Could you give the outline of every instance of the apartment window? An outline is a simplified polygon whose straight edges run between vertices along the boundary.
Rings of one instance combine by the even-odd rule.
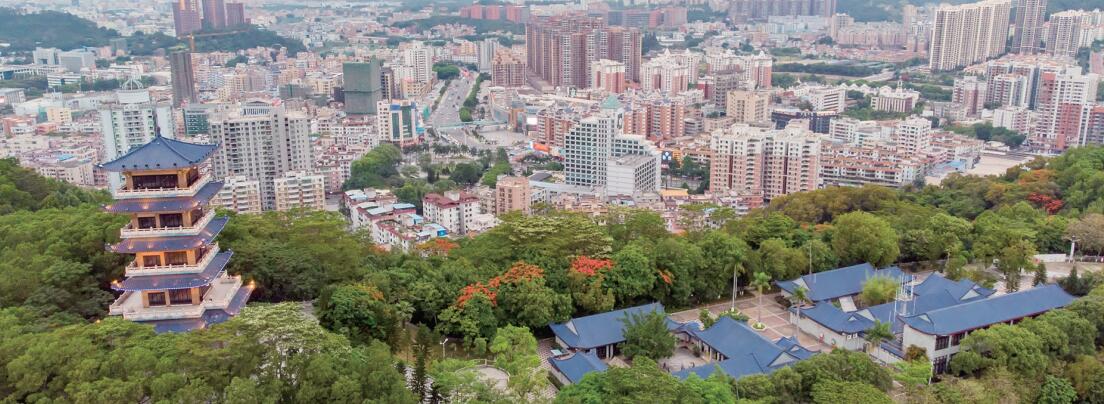
[[[164,292],[147,292],[147,298],[149,306],[153,307],[154,306],[162,306],[166,305],[166,296]]]
[[[963,338],[965,337],[966,333],[962,332],[964,333],[958,333],[953,335],[951,339],[951,345],[954,346],[958,346]]]
[[[161,257],[158,255],[147,255],[142,257],[142,266],[144,267],[161,266]]]
[[[949,337],[945,336],[939,336],[936,340],[935,349],[938,350],[946,349],[948,346],[949,341]]]
[[[156,218],[151,216],[152,217],[138,217],[137,219],[138,229],[147,229],[156,227]]]
[[[167,265],[188,265],[187,257],[187,253],[184,251],[173,251],[171,252],[165,252],[165,254]]]
[[[183,227],[183,215],[179,213],[175,213],[173,214],[164,214],[160,215],[161,221],[161,226],[169,228],[176,227]]]
[[[177,305],[178,304],[192,304],[192,298],[191,289],[173,289],[169,291],[169,296],[171,304]]]

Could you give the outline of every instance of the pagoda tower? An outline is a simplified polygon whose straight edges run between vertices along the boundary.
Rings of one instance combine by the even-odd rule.
[[[107,246],[110,252],[132,254],[135,258],[125,269],[125,280],[112,282],[112,289],[123,292],[110,307],[109,315],[121,315],[128,320],[153,324],[156,332],[183,332],[222,322],[237,314],[246,303],[253,289],[252,285],[243,285],[240,276],[231,276],[224,271],[233,252],[220,250],[214,239],[228,222],[228,217],[217,217],[209,203],[222,187],[222,182],[213,181],[206,162],[216,150],[217,145],[193,144],[156,136],[152,141],[100,166],[107,171],[121,173],[124,185],[112,191],[115,202],[104,207],[107,212],[130,215],[130,223],[121,230],[121,242]]]

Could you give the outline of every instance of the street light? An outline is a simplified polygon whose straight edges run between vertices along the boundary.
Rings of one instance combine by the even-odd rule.
[[[1076,236],[1070,236],[1071,245],[1070,250],[1069,258],[1069,262],[1074,262],[1074,257],[1077,238]]]

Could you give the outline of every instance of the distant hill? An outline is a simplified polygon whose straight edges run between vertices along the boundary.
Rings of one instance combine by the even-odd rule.
[[[972,0],[949,0],[937,1],[915,0],[838,0],[837,12],[850,14],[857,21],[879,21],[890,20],[899,21],[901,7],[906,4],[920,5],[932,3],[941,3],[958,4],[976,2]],[[1088,10],[1097,9],[1104,9],[1104,0],[1048,0],[1048,14],[1060,11],[1082,9]],[[1013,0],[1014,5],[1017,0]]]
[[[110,39],[120,37],[119,33],[113,30],[98,27],[94,22],[67,13],[50,11],[24,14],[9,8],[0,8],[0,42],[12,44],[6,51],[15,52],[31,51],[38,47],[52,47],[66,50],[86,46],[103,46],[108,44]],[[234,51],[261,46],[284,46],[292,54],[306,49],[300,41],[282,37],[273,32],[253,26],[249,26],[239,32],[225,35],[200,38],[196,41],[198,51]],[[147,35],[139,33],[127,38],[129,47],[135,55],[149,55],[158,49],[179,46],[187,46],[187,41],[182,41],[167,35],[159,33]]]
[[[67,13],[48,11],[36,13],[22,14],[11,8],[0,8],[0,42],[10,43],[9,51],[30,51],[37,47],[54,47],[62,49],[69,49],[85,46],[99,46],[106,45],[109,39],[120,36],[116,31],[99,27],[92,22]]]

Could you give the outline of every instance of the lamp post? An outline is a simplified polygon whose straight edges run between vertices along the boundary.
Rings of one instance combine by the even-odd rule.
[[[1069,262],[1074,262],[1074,257],[1076,245],[1077,237],[1075,236],[1070,236],[1071,245],[1070,250],[1069,258]]]
[[[735,307],[735,303],[737,292],[737,278],[738,280],[737,271],[737,264],[733,263],[733,285],[731,302],[731,306],[730,310],[735,312],[736,308]]]

